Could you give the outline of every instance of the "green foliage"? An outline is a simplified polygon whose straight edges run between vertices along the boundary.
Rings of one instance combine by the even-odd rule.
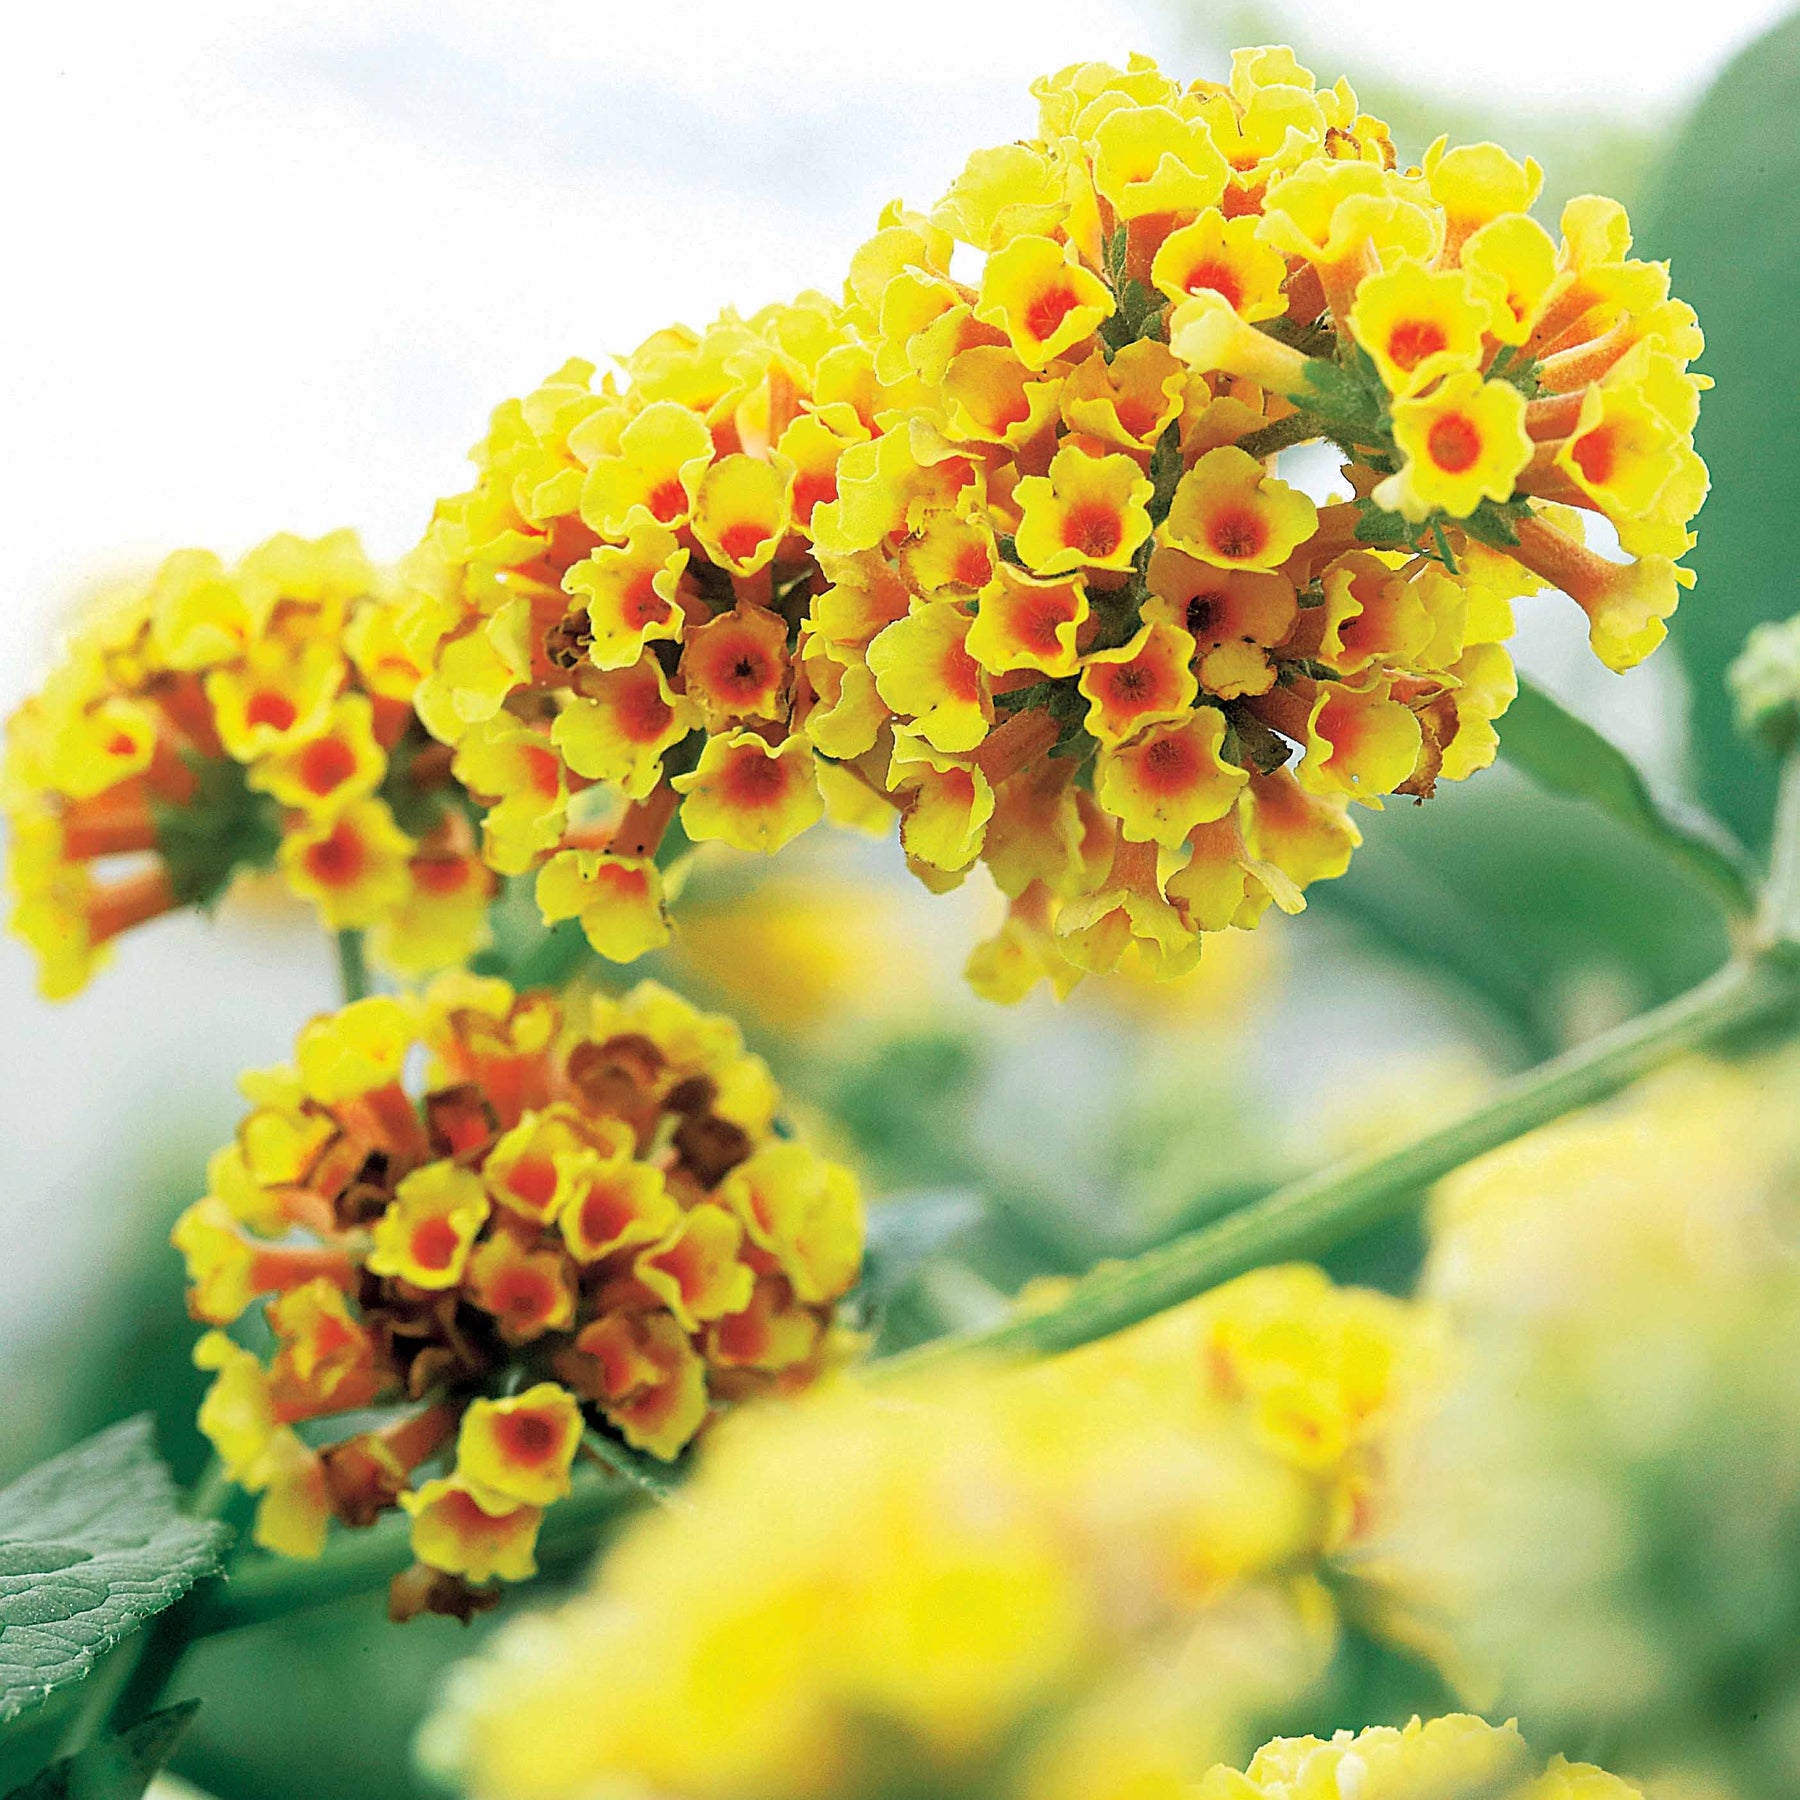
[[[270,796],[251,791],[245,779],[245,770],[236,761],[187,758],[197,784],[189,800],[181,805],[158,803],[154,815],[158,846],[176,897],[182,904],[208,907],[218,900],[238,871],[268,868],[273,862],[281,841],[280,810]]]
[[[1656,792],[1650,780],[1622,750],[1528,681],[1522,681],[1516,701],[1499,724],[1501,751],[1508,761],[1553,793],[1588,802],[1653,843],[1708,885],[1731,912],[1747,917],[1755,909],[1754,876],[1740,847],[1711,817],[1687,805],[1679,796]]]
[[[29,1782],[10,1791],[5,1800],[138,1800],[168,1761],[201,1705],[196,1699],[148,1715],[121,1734],[86,1747],[73,1756],[57,1760]]]
[[[83,1678],[113,1645],[180,1598],[197,1580],[218,1570],[226,1531],[220,1524],[188,1518],[178,1510],[175,1487],[153,1444],[150,1420],[142,1416],[114,1426],[22,1477],[0,1493],[0,1723],[36,1705],[62,1686]]]
[[[1708,343],[1701,365],[1718,383],[1705,400],[1695,443],[1712,470],[1712,492],[1698,522],[1699,542],[1688,559],[1699,579],[1671,622],[1671,635],[1692,683],[1695,773],[1700,794],[1748,843],[1766,842],[1774,794],[1774,772],[1736,740],[1724,674],[1754,623],[1793,612],[1795,595],[1787,533],[1796,508],[1795,476],[1800,475],[1800,340],[1782,325],[1800,281],[1800,132],[1800,16],[1792,16],[1741,54],[1701,103],[1670,154],[1636,252],[1672,261],[1674,292],[1696,306]]]

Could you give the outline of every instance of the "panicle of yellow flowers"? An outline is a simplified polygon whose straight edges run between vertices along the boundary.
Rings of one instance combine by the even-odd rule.
[[[1389,1576],[1417,1632],[1478,1705],[1497,1701],[1569,1742],[1601,1741],[1672,1800],[1777,1800],[1800,1791],[1800,1561],[1800,1126],[1791,1100],[1800,1067],[1791,1051],[1732,1064],[1698,1063],[1658,1076],[1618,1103],[1543,1130],[1463,1170],[1437,1194],[1424,1291],[1446,1310],[1462,1348],[1454,1376],[1400,1461],[1403,1473],[1368,1571]]]
[[[396,1505],[410,1513],[417,1567],[395,1583],[394,1611],[465,1611],[494,1597],[482,1583],[529,1578],[542,1511],[565,1494],[586,1431],[672,1460],[721,1408],[748,1396],[806,1385],[839,1349],[833,1309],[860,1274],[863,1206],[852,1174],[774,1128],[780,1098],[765,1064],[745,1051],[736,1026],[646,982],[624,996],[561,1001],[456,972],[438,978],[419,1001],[373,996],[305,1026],[292,1064],[245,1077],[251,1110],[209,1167],[209,1194],[181,1215],[172,1238],[188,1262],[190,1312],[209,1327],[195,1361],[218,1372],[199,1417],[233,1481],[261,1495],[256,1541],[294,1557],[318,1554],[330,1520],[363,1527]],[[317,1449],[295,1426],[379,1405],[399,1408],[391,1422]],[[253,1306],[274,1343],[267,1363],[225,1334]]]
[[[1336,1612],[1320,1571],[1369,1532],[1382,1507],[1385,1443],[1437,1377],[1440,1347],[1431,1314],[1410,1303],[1334,1286],[1316,1269],[1266,1269],[1121,1337],[1027,1370],[979,1371],[933,1390],[862,1392],[855,1386],[733,1419],[709,1445],[679,1507],[639,1520],[606,1561],[591,1592],[557,1612],[513,1624],[487,1659],[463,1669],[427,1739],[430,1754],[482,1800],[564,1800],[601,1791],[711,1800],[951,1791],[1050,1797],[1182,1793],[1215,1756],[1241,1753],[1246,1718],[1309,1688],[1332,1652]]]
[[[1583,607],[1601,660],[1628,668],[1664,637],[1707,473],[1693,449],[1701,333],[1660,265],[1632,259],[1624,209],[1591,195],[1569,203],[1555,238],[1529,215],[1541,175],[1494,145],[1434,145],[1410,171],[1343,82],[1322,91],[1286,49],[1238,51],[1228,83],[1179,83],[1148,62],[1076,65],[1037,83],[1039,137],[978,152],[928,216],[892,206],[852,262],[841,305],[820,297],[653,338],[596,388],[584,363],[496,413],[475,490],[444,503],[415,573],[440,636],[424,714],[489,810],[487,852],[498,869],[538,868],[547,917],[580,916],[602,953],[627,959],[667,936],[653,851],[678,804],[687,837],[772,852],[823,815],[897,822],[912,868],[936,890],[983,864],[1012,905],[1005,928],[970,963],[979,990],[1002,1000],[1115,966],[1127,950],[1175,975],[1193,964],[1203,933],[1301,907],[1308,883],[1341,873],[1359,839],[1348,805],[1430,792],[1489,764],[1516,683],[1507,651],[1513,600],[1556,585]],[[1274,472],[1280,450],[1317,438],[1340,448],[1351,495],[1321,507]],[[1609,520],[1631,561],[1611,563],[1583,544],[1582,513]]]
[[[149,582],[119,594],[80,625],[54,675],[9,721],[0,790],[10,832],[11,924],[38,955],[42,991],[56,999],[78,991],[118,934],[177,907],[212,904],[242,871],[273,865],[330,929],[373,927],[376,957],[398,973],[417,974],[459,963],[486,942],[486,909],[494,887],[443,749],[419,726],[412,703],[423,669],[399,636],[394,592],[347,531],[313,541],[277,535],[229,569],[208,551],[172,554]]]

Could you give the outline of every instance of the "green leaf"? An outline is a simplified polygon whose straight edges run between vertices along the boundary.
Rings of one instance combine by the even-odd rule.
[[[249,789],[244,768],[234,761],[187,758],[197,784],[189,798],[181,804],[158,803],[153,810],[157,844],[177,899],[184,905],[209,906],[219,898],[239,870],[271,867],[281,842],[280,809],[271,797]]]
[[[5,1800],[138,1800],[168,1761],[202,1703],[197,1698],[148,1715],[120,1735],[88,1746],[75,1755],[51,1764],[30,1781],[10,1791]]]
[[[1791,16],[1738,56],[1706,96],[1669,152],[1635,254],[1672,260],[1673,293],[1696,307],[1708,342],[1700,365],[1718,384],[1703,400],[1695,444],[1711,468],[1712,492],[1696,523],[1698,543],[1687,559],[1698,581],[1670,623],[1670,637],[1691,679],[1695,785],[1701,798],[1749,844],[1768,841],[1776,782],[1773,767],[1745,750],[1736,736],[1724,674],[1754,623],[1787,616],[1800,606],[1789,537],[1800,476],[1800,337],[1790,328],[1794,296],[1800,289],[1800,145],[1800,16]]]
[[[671,1463],[637,1452],[615,1438],[591,1430],[585,1434],[585,1445],[588,1453],[608,1470],[635,1488],[651,1497],[659,1504],[668,1504],[678,1492],[681,1485],[682,1460]]]
[[[187,1517],[178,1509],[178,1493],[154,1446],[147,1414],[112,1427],[0,1489],[0,1723],[41,1702],[54,1690],[85,1677],[99,1658],[121,1639],[182,1597],[196,1581],[218,1570],[227,1528]]]
[[[1505,758],[1551,792],[1588,802],[1653,842],[1707,884],[1732,913],[1747,916],[1756,909],[1756,888],[1745,854],[1723,825],[1673,795],[1662,794],[1622,750],[1537,687],[1521,681],[1518,697],[1499,723],[1500,749]]]

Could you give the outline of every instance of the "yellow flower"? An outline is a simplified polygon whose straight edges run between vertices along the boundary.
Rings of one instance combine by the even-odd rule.
[[[1143,338],[1123,347],[1109,360],[1099,351],[1087,358],[1062,385],[1060,400],[1062,415],[1069,428],[1130,453],[1149,450],[1181,413],[1188,379],[1187,372],[1160,342]]]
[[[566,572],[562,585],[569,594],[585,598],[589,630],[588,657],[600,670],[634,666],[651,640],[681,640],[686,617],[679,602],[682,577],[690,556],[673,531],[661,524],[639,518],[628,530],[623,545],[602,544]]]
[[[599,671],[584,678],[580,692],[554,720],[550,741],[566,766],[583,778],[615,785],[626,798],[639,801],[649,795],[661,779],[664,754],[700,724],[699,711],[687,696],[674,694],[655,655],[647,655],[629,667]]]
[[[1166,106],[1116,107],[1100,121],[1093,137],[1095,187],[1123,221],[1145,216],[1215,208],[1223,194],[1230,171],[1204,120],[1182,116]]]
[[[408,863],[417,846],[397,825],[385,800],[369,799],[352,802],[341,811],[311,818],[284,838],[276,859],[292,891],[314,902],[327,927],[336,931],[378,924],[384,913],[405,900],[410,888]]]
[[[668,943],[671,933],[660,872],[650,858],[616,855],[596,850],[568,850],[555,855],[538,870],[535,887],[536,901],[547,923],[578,918],[591,947],[611,961],[628,962]]]
[[[1304,740],[1305,756],[1299,766],[1299,782],[1315,795],[1341,794],[1379,808],[1381,795],[1392,792],[1410,776],[1418,760],[1422,733],[1417,719],[1407,707],[1391,698],[1391,684],[1383,680],[1358,688],[1332,683],[1321,684],[1308,712]]]
[[[933,748],[950,753],[972,750],[985,738],[993,716],[983,669],[967,647],[975,622],[956,602],[941,600],[928,602],[884,629],[868,646],[868,664],[881,699],[893,712],[913,721],[912,730]]]
[[[401,1503],[412,1518],[411,1547],[421,1564],[481,1584],[496,1578],[522,1582],[536,1575],[535,1545],[542,1514],[539,1507],[513,1504],[458,1477],[437,1478],[401,1495]]]
[[[570,1253],[581,1263],[593,1263],[624,1248],[662,1241],[677,1222],[678,1210],[659,1169],[627,1157],[589,1158],[576,1162],[571,1171],[572,1191],[570,1203],[559,1211],[559,1224]]]
[[[580,515],[601,536],[618,540],[645,523],[670,529],[686,522],[694,506],[697,489],[713,458],[712,436],[701,416],[672,400],[653,401],[627,423],[619,435],[616,453],[598,456],[589,466],[580,491]]]
[[[712,562],[736,576],[748,576],[766,567],[774,559],[791,521],[792,469],[779,469],[771,463],[743,455],[728,455],[715,461],[700,481],[694,503],[693,531]]]
[[[1027,476],[1018,482],[1013,495],[1022,515],[1016,536],[1019,558],[1039,576],[1052,576],[1088,568],[1128,570],[1137,551],[1153,531],[1147,507],[1154,488],[1135,460],[1123,454],[1090,455],[1075,445],[1066,445],[1052,458],[1047,476]]]
[[[1095,792],[1100,804],[1118,820],[1127,839],[1155,842],[1171,849],[1183,842],[1194,826],[1220,818],[1230,811],[1248,778],[1245,770],[1221,755],[1228,726],[1223,712],[1213,707],[1199,707],[1182,723],[1154,726],[1123,746],[1102,750],[1096,765]]]
[[[1428,395],[1394,403],[1394,439],[1405,460],[1400,470],[1373,489],[1376,503],[1417,523],[1438,510],[1460,518],[1472,513],[1484,498],[1500,501],[1511,499],[1517,479],[1531,459],[1533,447],[1526,430],[1526,405],[1523,395],[1507,382],[1485,381],[1477,372],[1466,371],[1448,376]]]
[[[566,1329],[574,1317],[575,1293],[564,1258],[553,1250],[533,1251],[509,1230],[497,1230],[473,1250],[466,1264],[464,1286],[471,1303],[496,1317],[500,1334],[508,1344],[521,1344],[540,1338],[547,1331]]]
[[[717,615],[688,634],[681,661],[686,694],[710,731],[721,731],[731,724],[756,719],[784,719],[788,709],[789,670],[786,623],[768,608],[740,603],[731,610]]]
[[[966,653],[991,675],[1031,669],[1054,678],[1077,672],[1077,635],[1090,614],[1085,580],[1080,574],[1040,580],[1004,561],[997,566],[993,582],[979,596],[977,615],[965,640]]]
[[[1151,283],[1171,301],[1178,304],[1203,291],[1218,294],[1242,320],[1251,324],[1281,316],[1286,310],[1287,265],[1281,255],[1257,239],[1257,218],[1248,215],[1229,219],[1209,209],[1191,223],[1169,233],[1158,247],[1151,269]]]
[[[1092,652],[1084,658],[1078,691],[1089,703],[1085,721],[1087,732],[1103,746],[1117,746],[1152,724],[1183,720],[1196,699],[1199,687],[1192,668],[1195,650],[1194,639],[1179,626],[1152,619],[1122,646]]]
[[[280,804],[305,812],[325,812],[372,795],[386,774],[389,760],[374,734],[372,702],[363,694],[349,694],[338,699],[310,732],[290,735],[282,747],[259,759],[248,773],[248,785],[271,794]]]
[[[1230,295],[1209,281],[1177,304],[1169,319],[1169,342],[1172,353],[1196,373],[1243,377],[1270,391],[1295,399],[1307,395],[1312,387],[1304,354],[1270,335],[1242,317]]]
[[[640,1251],[631,1264],[635,1274],[688,1332],[701,1324],[741,1310],[749,1303],[753,1282],[752,1270],[738,1258],[744,1235],[739,1220],[719,1206],[704,1202],[684,1213],[664,1239]]]
[[[1100,278],[1083,266],[1073,245],[1038,236],[1019,236],[991,254],[984,269],[974,317],[1003,329],[1013,350],[1029,370],[1037,371],[1090,336],[1115,310],[1112,295]]]
[[[1481,360],[1484,334],[1490,325],[1490,309],[1475,278],[1456,269],[1428,269],[1416,262],[1403,262],[1360,283],[1347,322],[1352,335],[1372,359],[1389,392],[1399,397],[1414,396],[1445,375],[1476,370]]]
[[[791,737],[773,746],[750,731],[738,730],[709,738],[695,769],[671,783],[683,797],[682,825],[693,842],[721,841],[740,849],[772,854],[820,819],[824,805],[813,769],[813,752],[803,737]]]
[[[1277,568],[1316,529],[1318,516],[1313,503],[1302,493],[1269,474],[1262,463],[1234,446],[1209,450],[1181,477],[1163,530],[1166,542],[1202,561],[1222,567],[1265,570]]]
[[[570,1468],[583,1431],[580,1412],[571,1394],[552,1382],[542,1382],[509,1399],[473,1401],[463,1417],[457,1440],[456,1473],[474,1493],[534,1507],[545,1507],[568,1495]]]
[[[430,1290],[453,1288],[460,1282],[475,1238],[492,1210],[478,1174],[449,1164],[434,1164],[404,1176],[396,1187],[393,1200],[374,1225],[368,1265],[372,1272],[408,1282],[412,1286]]]

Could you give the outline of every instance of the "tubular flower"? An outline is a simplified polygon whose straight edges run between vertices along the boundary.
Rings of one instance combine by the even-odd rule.
[[[438,978],[419,999],[372,998],[314,1020],[300,1033],[293,1065],[244,1078],[253,1109],[209,1169],[211,1192],[181,1215],[172,1240],[187,1260],[193,1316],[218,1328],[258,1305],[275,1345],[266,1362],[210,1331],[196,1359],[218,1375],[199,1416],[236,1481],[263,1496],[258,1540],[295,1554],[317,1554],[329,1518],[354,1527],[404,1505],[419,1567],[395,1583],[394,1609],[466,1611],[490,1602],[489,1580],[528,1577],[540,1514],[565,1494],[582,1444],[604,1464],[610,1442],[671,1460],[728,1404],[806,1385],[840,1354],[833,1309],[861,1275],[862,1205],[855,1178],[801,1140],[773,1133],[779,1099],[765,1065],[745,1052],[736,1027],[651,984],[575,1006],[458,972]],[[377,1407],[389,1420],[311,1451],[293,1428]]]
[[[1322,89],[1287,49],[1238,52],[1228,82],[1179,82],[1148,62],[1080,65],[1037,83],[1037,136],[975,153],[934,209],[887,208],[853,258],[841,296],[659,334],[604,381],[579,362],[496,413],[474,490],[441,504],[431,543],[414,561],[422,716],[461,753],[488,818],[483,854],[508,873],[578,852],[650,859],[678,802],[686,837],[774,851],[820,815],[895,823],[916,875],[940,890],[985,867],[1014,908],[989,990],[1017,997],[1033,967],[1060,988],[1072,977],[1043,946],[1074,941],[1081,967],[1104,967],[1116,945],[1151,942],[1172,971],[1209,931],[1303,906],[1306,882],[1342,872],[1347,802],[1429,794],[1488,765],[1512,693],[1510,600],[1556,585],[1588,613],[1593,649],[1610,668],[1629,668],[1665,636],[1708,478],[1694,447],[1701,334],[1659,265],[1632,259],[1624,211],[1592,195],[1570,202],[1555,236],[1531,219],[1541,172],[1496,146],[1439,143],[1411,170],[1343,81]],[[1350,499],[1320,505],[1281,476],[1281,452],[1318,439],[1348,447]],[[1259,809],[1288,801],[1291,766],[1327,855],[1263,856]],[[1209,783],[1152,807],[1137,776],[1216,732]],[[1607,561],[1581,542],[1580,513],[1608,518],[1629,561]],[[597,785],[641,808],[621,842]],[[1069,792],[1042,808],[1046,767],[1065,762]],[[534,772],[518,742],[554,759]]]
[[[393,580],[368,562],[350,532],[310,541],[276,536],[229,568],[204,551],[178,551],[146,584],[115,597],[78,626],[59,668],[9,720],[0,787],[12,841],[9,869],[14,929],[37,953],[42,991],[54,999],[78,991],[121,933],[174,909],[212,906],[243,872],[273,867],[328,927],[374,926],[378,959],[406,976],[459,963],[487,942],[486,908],[496,882],[478,863],[459,784],[411,707],[420,671],[405,648]],[[453,869],[459,903],[438,905]]]
[[[1430,1317],[1407,1303],[1335,1287],[1315,1270],[1265,1270],[1108,1342],[1026,1369],[981,1370],[877,1400],[853,1387],[732,1419],[707,1446],[681,1507],[638,1518],[598,1570],[590,1592],[511,1631],[490,1655],[459,1670],[426,1739],[427,1758],[479,1800],[562,1800],[611,1790],[724,1800],[776,1793],[822,1799],[922,1785],[1036,1800],[1094,1791],[1189,1792],[1218,1757],[1244,1753],[1250,1717],[1302,1698],[1329,1660],[1338,1626],[1326,1572],[1355,1588],[1349,1556],[1383,1505],[1385,1444],[1437,1382],[1437,1337]],[[794,1190],[778,1151],[743,1166],[746,1186],[771,1201]],[[618,1340],[606,1352],[621,1369],[652,1353],[647,1342]],[[1160,1785],[1125,1783],[1140,1767],[1161,1772]]]

